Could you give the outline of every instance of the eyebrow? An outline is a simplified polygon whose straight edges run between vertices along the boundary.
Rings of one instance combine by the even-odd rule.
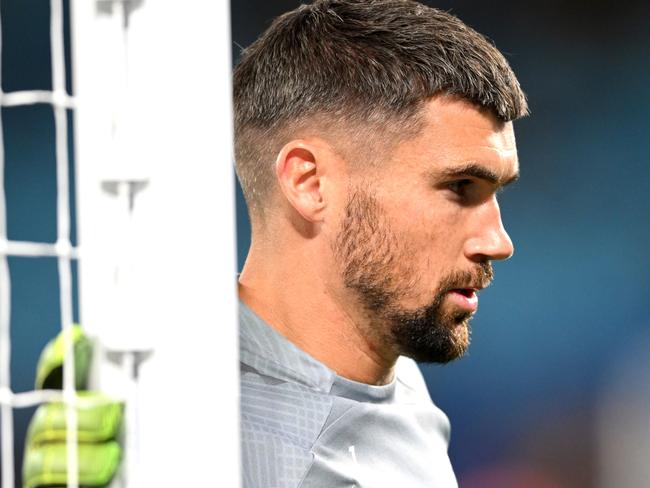
[[[505,187],[515,181],[520,177],[518,172],[508,177],[503,178],[490,169],[477,163],[469,163],[459,167],[449,168],[440,172],[439,175],[444,178],[454,178],[471,177],[487,181],[499,188]]]

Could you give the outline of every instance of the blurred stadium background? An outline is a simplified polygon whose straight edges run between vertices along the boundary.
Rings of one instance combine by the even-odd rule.
[[[448,413],[452,423],[451,457],[463,488],[520,487],[649,487],[650,405],[650,196],[650,124],[650,32],[647,28],[650,4],[642,1],[587,0],[519,1],[444,0],[423,2],[450,11],[493,40],[506,53],[530,100],[532,116],[516,123],[522,179],[501,197],[504,221],[517,248],[512,260],[497,265],[495,285],[481,295],[481,311],[473,322],[473,345],[467,358],[446,367],[423,367],[433,399]],[[54,130],[48,106],[3,108],[9,239],[52,242],[56,239],[55,216]],[[57,275],[55,260],[10,258],[12,285],[12,383],[16,392],[32,389],[37,357],[45,343],[60,330]],[[0,3],[3,25],[3,91],[50,88],[48,3],[43,0],[4,0]],[[260,34],[273,17],[300,4],[293,0],[232,0],[233,59]],[[243,198],[237,193],[239,268],[243,263],[249,241],[249,228]],[[16,442],[22,442],[32,409],[15,411]],[[17,445],[18,465],[23,446]]]

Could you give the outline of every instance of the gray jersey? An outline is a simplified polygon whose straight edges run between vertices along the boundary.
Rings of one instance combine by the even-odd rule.
[[[406,487],[411,488],[456,487],[457,483],[447,454],[450,426],[446,415],[432,403],[417,365],[411,359],[399,358],[395,380],[386,386],[372,386],[345,379],[294,345],[270,327],[244,305],[240,305],[241,417],[243,472],[243,488],[336,488],[340,487],[387,488]]]

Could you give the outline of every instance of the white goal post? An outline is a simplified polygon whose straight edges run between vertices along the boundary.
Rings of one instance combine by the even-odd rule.
[[[239,486],[238,393],[234,187],[232,163],[230,19],[228,1],[215,0],[72,0],[73,87],[76,102],[75,135],[80,261],[80,311],[82,326],[100,344],[93,374],[94,387],[126,400],[126,454],[119,484],[131,487],[166,486]]]

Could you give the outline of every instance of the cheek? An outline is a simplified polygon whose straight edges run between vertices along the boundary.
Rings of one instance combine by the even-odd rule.
[[[400,225],[402,233],[414,242],[418,242],[427,247],[441,245],[455,233],[462,216],[456,209],[450,208],[447,201],[432,202],[430,196],[427,202],[426,198],[420,197],[401,201],[396,207],[395,216]]]
[[[404,205],[399,227],[397,229],[397,236],[408,260],[412,262],[416,269],[426,272],[428,276],[434,275],[438,272],[453,269],[455,262],[462,250],[462,240],[460,236],[460,220],[462,216],[455,212],[445,212],[440,209],[427,208],[413,203]]]

